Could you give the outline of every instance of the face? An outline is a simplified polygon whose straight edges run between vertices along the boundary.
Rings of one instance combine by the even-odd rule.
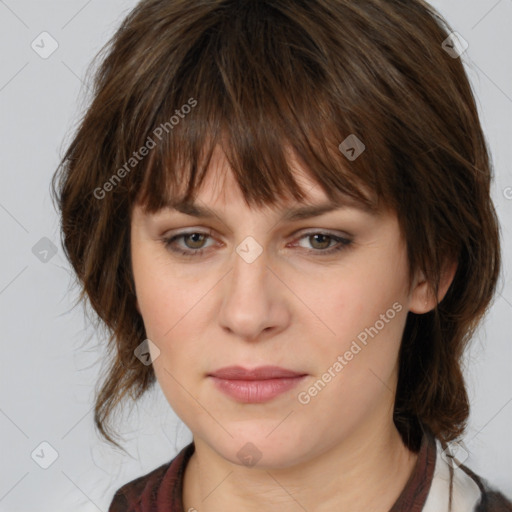
[[[132,262],[138,305],[150,344],[156,377],[171,407],[191,430],[196,441],[200,440],[227,460],[240,465],[246,456],[253,457],[260,467],[288,467],[332,449],[350,437],[391,421],[397,374],[398,353],[407,313],[418,302],[414,286],[408,287],[406,247],[395,215],[388,211],[375,216],[349,204],[311,218],[285,218],[285,211],[305,205],[290,200],[275,208],[250,209],[246,204],[219,150],[194,204],[214,210],[215,216],[208,219],[168,208],[147,216],[138,206],[133,209],[131,238]],[[307,205],[315,205],[328,201],[325,194],[298,165],[295,176],[307,195]],[[249,370],[271,365],[294,373],[238,375],[218,373],[221,369],[234,366]]]

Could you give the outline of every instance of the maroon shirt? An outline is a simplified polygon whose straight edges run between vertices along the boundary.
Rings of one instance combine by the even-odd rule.
[[[195,449],[193,441],[181,450],[174,459],[147,474],[124,485],[115,493],[108,512],[185,512],[182,499],[184,471],[189,460]],[[430,433],[426,431],[423,435],[416,465],[406,485],[395,503],[388,512],[421,512],[426,501],[432,484],[437,455],[435,437]],[[480,496],[475,506],[467,512],[512,512],[512,503],[505,498],[502,494],[489,488],[485,482],[467,468],[461,466],[465,473],[472,478],[480,490]]]

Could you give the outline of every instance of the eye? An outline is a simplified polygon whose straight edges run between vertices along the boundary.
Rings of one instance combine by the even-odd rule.
[[[210,235],[210,233],[196,232],[191,232],[183,233],[162,239],[164,246],[173,252],[188,256],[201,255],[204,251],[204,242]],[[185,248],[176,245],[176,242],[181,239],[185,242]]]
[[[208,247],[204,244],[211,236],[210,232],[204,232],[195,231],[182,233],[168,237],[163,237],[161,240],[165,247],[172,252],[186,256],[199,256],[203,254]],[[318,231],[302,234],[298,240],[307,240],[314,249],[306,249],[306,252],[321,255],[326,255],[334,253],[348,247],[353,242],[350,239],[329,233]],[[177,244],[180,240],[184,242],[184,246]],[[298,245],[296,243],[291,246]]]
[[[337,252],[348,247],[353,242],[350,239],[329,233],[316,231],[314,232],[304,233],[298,240],[302,240],[306,239],[309,244],[315,249],[307,251],[311,253],[319,253],[323,255],[330,254]]]

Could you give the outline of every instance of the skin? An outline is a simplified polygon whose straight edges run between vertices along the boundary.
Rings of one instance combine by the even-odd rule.
[[[292,199],[275,208],[250,209],[244,201],[221,150],[217,150],[196,202],[217,211],[215,219],[199,219],[167,208],[149,216],[137,205],[132,212],[132,263],[138,306],[149,338],[160,351],[151,350],[156,377],[172,409],[192,431],[196,449],[185,471],[183,497],[186,511],[333,511],[388,511],[404,488],[418,457],[404,446],[392,419],[397,376],[398,353],[408,311],[421,314],[433,309],[435,302],[421,272],[408,284],[406,247],[394,212],[386,211],[374,216],[353,207],[345,207],[318,217],[292,222],[280,221],[282,208],[299,205]],[[301,386],[260,404],[241,404],[220,392],[206,375],[225,366],[240,365],[250,369],[268,363],[308,374]],[[316,383],[367,327],[373,326],[397,302],[402,308],[366,344],[307,405],[299,402],[297,395]],[[162,243],[162,237],[195,231],[212,233],[204,239],[180,238],[173,245],[192,252],[203,247],[205,254],[189,257],[174,253]],[[311,204],[328,200],[325,194],[298,164],[293,169]],[[250,264],[235,251],[247,236],[253,237],[264,251]],[[330,255],[322,254],[337,241],[312,237],[311,231],[352,238],[352,244]],[[250,441],[262,456],[254,466],[244,465],[236,454]],[[439,301],[445,294],[456,270],[453,265],[440,282]]]

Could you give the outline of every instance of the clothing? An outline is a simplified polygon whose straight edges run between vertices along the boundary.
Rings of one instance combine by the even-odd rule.
[[[512,503],[501,493],[489,487],[487,482],[462,465],[447,463],[450,459],[443,457],[441,443],[429,431],[424,430],[416,465],[404,489],[389,512],[512,512]],[[185,468],[195,449],[193,441],[181,450],[173,460],[142,476],[122,486],[116,493],[107,512],[185,512],[182,501],[183,479]]]

